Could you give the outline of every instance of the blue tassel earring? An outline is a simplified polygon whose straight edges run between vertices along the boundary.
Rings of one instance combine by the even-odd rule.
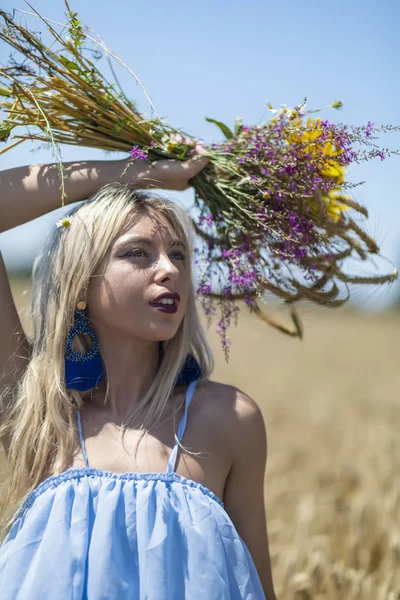
[[[98,340],[95,332],[88,327],[88,319],[85,313],[86,306],[85,302],[79,302],[75,311],[75,320],[73,328],[70,331],[66,341],[65,370],[66,388],[81,391],[86,391],[95,387],[103,380],[103,367],[101,358],[98,348]],[[85,354],[80,354],[73,350],[72,346],[74,337],[79,333],[91,335],[93,343],[91,350]]]
[[[186,358],[182,368],[178,375],[175,386],[180,386],[189,385],[193,381],[200,378],[202,374],[202,371],[198,363],[192,354],[187,354]]]
[[[175,382],[175,386],[184,386],[188,385],[193,381],[200,378],[202,374],[201,368],[199,364],[192,354],[188,354]],[[164,349],[161,341],[159,344],[159,362],[161,363],[162,359],[164,355]]]

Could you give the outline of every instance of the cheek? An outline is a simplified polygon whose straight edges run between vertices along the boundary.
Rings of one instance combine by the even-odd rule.
[[[88,304],[92,308],[92,312],[98,313],[112,311],[116,312],[116,317],[119,312],[125,311],[128,307],[130,311],[137,311],[143,309],[146,290],[148,287],[148,277],[142,272],[124,269],[125,268],[117,268],[107,270],[91,279],[88,290]]]

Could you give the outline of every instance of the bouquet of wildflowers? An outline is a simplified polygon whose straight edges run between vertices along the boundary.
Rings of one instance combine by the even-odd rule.
[[[285,105],[279,110],[267,105],[273,116],[263,124],[255,126],[244,125],[241,118],[236,119],[233,130],[220,121],[206,119],[219,127],[224,135],[224,142],[207,145],[180,129],[171,127],[160,118],[138,78],[90,29],[82,26],[77,15],[67,7],[66,21],[60,34],[53,23],[40,17],[55,41],[50,47],[0,9],[4,24],[0,32],[0,38],[21,54],[23,61],[12,59],[9,65],[1,69],[0,105],[7,115],[0,127],[0,141],[6,142],[13,132],[12,142],[1,153],[29,139],[52,143],[60,170],[62,204],[64,200],[62,162],[59,144],[72,144],[130,153],[131,159],[153,162],[162,159],[186,160],[200,151],[208,153],[210,164],[192,180],[199,217],[193,221],[200,242],[195,251],[200,273],[199,296],[208,317],[220,310],[218,329],[227,359],[230,342],[227,332],[231,319],[240,310],[234,301],[240,299],[263,320],[287,334],[302,338],[302,325],[293,304],[305,300],[329,307],[342,306],[349,298],[349,284],[383,284],[395,281],[399,272],[367,277],[343,272],[345,258],[356,256],[363,261],[379,253],[378,245],[355,219],[360,215],[367,220],[368,211],[352,198],[349,190],[356,186],[345,181],[346,168],[352,163],[399,154],[397,150],[380,149],[374,142],[376,132],[399,131],[399,127],[388,126],[374,127],[374,122],[358,127],[336,124],[311,116],[321,110],[306,110],[306,100],[291,109]],[[106,53],[129,70],[146,95],[156,116],[146,119],[125,95],[117,81],[110,84],[84,52],[83,42],[93,42],[97,53]],[[267,291],[290,305],[294,328],[290,329],[267,316],[259,307]],[[13,130],[22,125],[33,127],[26,133],[16,135]],[[340,109],[343,103],[336,101],[330,106],[334,109]],[[219,291],[213,291],[212,280],[218,281]]]

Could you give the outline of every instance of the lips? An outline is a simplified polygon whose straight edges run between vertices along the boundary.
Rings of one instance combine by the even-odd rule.
[[[180,300],[179,294],[170,292],[165,292],[156,297],[151,303],[150,301],[150,306],[161,312],[168,313],[176,313],[178,310],[178,304]],[[170,303],[163,303],[161,299],[169,299],[173,301]]]
[[[173,300],[176,301],[175,304],[180,301],[180,297],[178,293],[166,292],[167,293],[163,293],[158,296],[149,304],[153,305],[157,304],[164,298],[168,298]]]

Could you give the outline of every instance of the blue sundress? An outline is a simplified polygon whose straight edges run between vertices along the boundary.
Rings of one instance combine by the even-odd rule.
[[[74,468],[45,480],[27,497],[0,549],[0,600],[266,600],[259,577],[250,553],[224,508],[223,501],[203,485],[174,472],[178,449],[178,442],[174,447],[165,473],[116,473],[88,467],[79,410],[77,410],[78,428],[86,467]],[[177,437],[180,441],[185,429],[188,410],[197,381],[193,380],[187,389],[184,414],[179,424]]]

